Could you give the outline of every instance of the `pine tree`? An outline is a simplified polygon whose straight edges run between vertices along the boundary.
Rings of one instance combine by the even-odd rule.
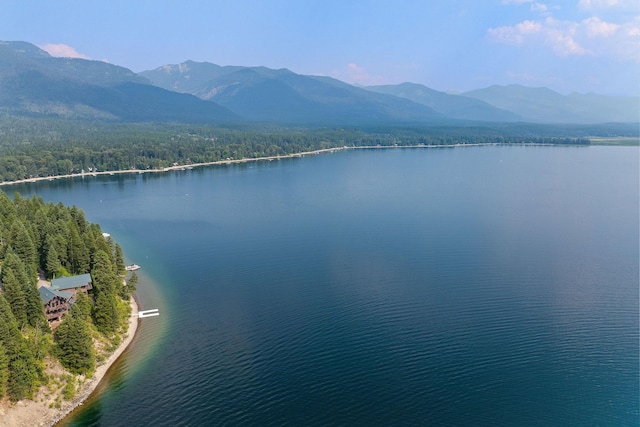
[[[29,275],[25,273],[24,263],[18,256],[10,252],[5,258],[2,271],[2,280],[4,284],[7,300],[11,307],[15,317],[21,327],[28,322],[31,326],[42,325],[45,323],[43,303],[37,290],[34,276]]]
[[[19,283],[32,282],[35,284],[35,275],[29,275],[25,269],[25,266],[23,262],[15,253],[12,248],[9,248],[5,256],[3,261],[2,268],[0,276],[4,281],[4,275],[6,271],[12,271],[16,278]]]
[[[0,344],[0,399],[6,395],[9,375],[9,357],[1,341]]]
[[[28,398],[32,398],[33,394],[39,382],[39,378],[36,360],[27,344],[23,342],[14,358],[11,359],[9,365],[8,392],[9,396],[12,401],[16,401]]]
[[[83,317],[82,308],[74,304],[70,313],[66,317],[56,331],[56,353],[62,365],[70,371],[77,374],[84,374],[92,372],[95,366],[95,352],[88,324]]]
[[[81,292],[79,292],[76,297],[73,307],[77,312],[77,317],[85,322],[91,322],[91,313],[93,306],[91,299],[85,294]]]
[[[28,273],[35,272],[37,268],[37,252],[31,236],[29,232],[23,223],[19,221],[15,221],[11,231],[12,235],[12,240],[11,244],[15,252],[23,263]]]
[[[98,251],[93,259],[95,259],[93,268],[91,272],[94,287],[97,293],[104,293],[115,294],[119,284],[119,280],[114,271],[109,255],[103,251]]]
[[[139,280],[137,275],[135,271],[133,272],[132,272],[129,278],[126,282],[126,286],[123,287],[123,293],[122,291],[121,296],[124,300],[128,300],[135,292],[137,288],[138,280]]]
[[[11,308],[14,317],[17,322],[19,327],[22,327],[28,323],[27,310],[27,302],[21,285],[18,281],[12,269],[5,267],[2,272],[2,279],[4,287],[4,295]]]
[[[51,278],[55,277],[55,273],[57,272],[60,267],[60,263],[57,250],[56,251],[55,245],[51,244],[47,252],[46,263],[46,272],[48,277]]]
[[[114,268],[116,275],[121,275],[123,271],[125,271],[124,257],[123,252],[121,246],[117,243],[115,244],[114,253]]]
[[[14,355],[21,343],[22,339],[18,324],[13,314],[10,306],[6,300],[4,295],[0,294],[0,342],[9,356]]]
[[[69,263],[68,268],[73,274],[78,274],[87,272],[90,270],[91,258],[90,254],[76,222],[72,220],[66,222],[67,246],[67,257]]]
[[[35,284],[31,282],[22,283],[23,292],[25,297],[28,323],[33,327],[36,327],[40,328],[48,324],[44,316],[44,304],[37,289]]]
[[[99,331],[106,336],[109,336],[116,332],[119,323],[119,319],[116,300],[114,294],[102,292],[97,296],[94,311],[94,323]]]
[[[7,194],[0,190],[0,222],[7,224],[11,224],[17,215],[17,212],[14,204],[11,199],[7,195]]]

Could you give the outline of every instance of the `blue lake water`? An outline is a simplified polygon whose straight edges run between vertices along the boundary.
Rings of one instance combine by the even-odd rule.
[[[162,316],[142,320],[137,340],[110,373],[99,394],[65,421],[64,425],[146,425],[165,426],[238,425],[616,425],[639,424],[639,151],[637,147],[548,147],[494,146],[438,149],[353,150],[305,158],[195,169],[181,172],[78,179],[17,186],[4,191],[40,195],[47,201],[75,204],[122,245],[129,261],[142,265],[139,299],[144,308],[159,308]]]

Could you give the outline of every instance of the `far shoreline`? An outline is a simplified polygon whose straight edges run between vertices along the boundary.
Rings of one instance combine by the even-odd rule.
[[[473,147],[507,145],[520,146],[524,145],[529,146],[553,146],[560,145],[565,146],[562,144],[522,143],[475,143],[463,144],[465,143],[434,145],[435,144],[405,145],[379,146],[347,146],[321,149],[284,155],[250,158],[234,159],[170,166],[164,168],[148,169],[133,169],[78,173],[52,176],[27,178],[14,181],[4,181],[0,182],[0,187],[29,183],[34,183],[44,181],[52,181],[80,177],[80,178],[110,175],[158,173],[187,170],[199,167],[222,165],[240,164],[252,162],[269,161],[303,157],[309,155],[314,155],[346,150],[369,149],[412,149],[421,148],[425,149],[436,148]],[[578,146],[590,146],[588,145],[575,145]]]
[[[183,170],[190,168],[230,164],[237,164],[258,161],[265,161],[301,157],[307,155],[311,155],[342,150],[349,147],[338,147],[334,148],[323,149],[286,155],[252,158],[234,159],[172,166],[156,169],[133,169],[93,172],[85,172],[81,173],[42,177],[29,178],[13,181],[4,181],[0,182],[0,186],[7,186],[26,183],[33,183],[43,181],[51,181],[79,177],[93,177],[101,175],[137,174],[152,173],[159,173]]]

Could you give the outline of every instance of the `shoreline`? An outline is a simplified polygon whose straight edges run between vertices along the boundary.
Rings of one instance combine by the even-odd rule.
[[[5,401],[0,406],[0,427],[39,426],[48,426],[53,427],[79,407],[92,395],[104,378],[106,374],[111,367],[131,344],[137,332],[139,321],[138,316],[130,316],[127,333],[123,340],[118,347],[102,364],[98,366],[90,379],[86,379],[72,400],[68,401],[63,400],[60,408],[50,407],[51,399],[43,398],[42,393],[46,387],[42,387],[33,400],[24,400],[8,405]],[[132,295],[130,303],[133,313],[138,313],[138,303]]]
[[[299,157],[337,151],[355,147],[336,147],[292,154],[254,158],[250,158],[223,160],[208,162],[171,166],[158,169],[134,169],[79,173],[53,176],[28,178],[14,181],[4,181],[0,182],[0,186],[8,186],[16,184],[31,183],[49,180],[50,181],[78,177],[94,177],[100,175],[140,174],[149,173],[159,173],[183,170],[190,168],[230,164],[238,164],[259,161],[269,161],[282,159]]]
[[[460,143],[456,144],[430,145],[425,144],[421,145],[372,146],[348,146],[329,148],[283,155],[252,158],[232,159],[172,166],[156,169],[133,169],[93,172],[85,172],[81,173],[52,176],[27,178],[14,181],[4,181],[0,182],[0,187],[26,183],[33,183],[43,181],[51,181],[78,177],[82,178],[87,177],[95,177],[101,175],[141,174],[150,173],[162,173],[166,172],[186,170],[198,167],[221,165],[240,164],[252,162],[280,160],[283,159],[303,157],[309,155],[314,155],[354,149],[395,149],[418,148],[444,148],[467,147],[489,146],[502,145],[521,145],[517,143],[471,143],[467,144]],[[555,144],[522,143],[522,145],[532,146],[547,145],[553,145]]]

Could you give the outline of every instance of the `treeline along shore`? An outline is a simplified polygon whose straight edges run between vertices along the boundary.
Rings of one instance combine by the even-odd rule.
[[[225,128],[200,125],[148,123],[113,123],[55,119],[0,116],[0,182],[10,182],[28,179],[115,172],[157,171],[220,162],[283,157],[292,155],[346,147],[438,146],[480,144],[589,144],[589,135],[606,135],[637,136],[637,126],[625,125],[574,126],[562,125],[505,124],[456,126],[353,128],[308,128],[247,125]]]
[[[25,198],[16,193],[12,199],[0,190],[0,425],[37,425],[71,409],[89,395],[114,358],[110,356],[121,351],[132,338],[135,328],[132,310],[136,309],[133,298],[138,276],[126,272],[122,248],[103,232],[99,225],[89,223],[79,208],[44,202],[40,197]]]

